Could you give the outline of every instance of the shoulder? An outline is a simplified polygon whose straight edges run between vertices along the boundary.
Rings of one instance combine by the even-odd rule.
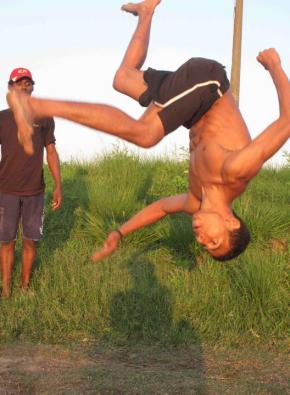
[[[1,111],[0,112],[0,126],[1,134],[3,130],[4,131],[11,133],[12,130],[17,129],[13,113],[10,109],[6,109]]]
[[[222,178],[225,188],[230,194],[233,198],[234,197],[238,196],[244,192],[247,187],[250,180],[243,172],[241,167],[240,166],[236,166],[235,162],[228,161],[224,167],[222,173]]]
[[[246,181],[241,171],[241,170],[240,166],[237,166],[234,160],[233,160],[228,159],[224,164],[222,171],[222,179],[225,185],[234,185]]]
[[[185,209],[184,211],[191,215],[198,211],[200,208],[201,201],[190,191],[186,194],[185,205]]]
[[[11,119],[15,118],[13,116],[13,112],[9,109],[4,109],[6,110],[1,110],[0,113],[0,118],[1,120],[6,119],[10,119],[11,117]]]

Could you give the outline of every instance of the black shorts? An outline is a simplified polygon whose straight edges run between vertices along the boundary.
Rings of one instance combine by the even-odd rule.
[[[165,134],[170,133],[182,125],[189,129],[210,109],[214,102],[224,94],[229,88],[230,84],[226,74],[224,66],[213,60],[201,58],[192,58],[182,65],[179,69],[174,72],[157,70],[150,68],[144,72],[144,80],[149,88],[140,96],[139,101],[140,105],[146,107],[152,102],[162,110],[158,113],[164,128]]]

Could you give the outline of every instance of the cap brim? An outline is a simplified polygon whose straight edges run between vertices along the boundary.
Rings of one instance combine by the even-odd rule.
[[[8,84],[12,84],[20,81],[24,79],[27,79],[31,81],[34,86],[35,82],[28,76],[22,76],[22,77],[14,81],[15,80],[10,80],[9,79]]]

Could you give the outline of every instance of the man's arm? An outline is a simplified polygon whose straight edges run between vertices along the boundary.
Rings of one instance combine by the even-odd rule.
[[[63,198],[62,197],[62,185],[61,180],[60,163],[58,154],[55,147],[55,143],[54,145],[53,143],[46,146],[47,156],[47,161],[50,172],[54,180],[55,186],[53,193],[52,203],[52,209],[54,210],[58,210],[61,206]]]
[[[133,232],[138,229],[154,223],[158,221],[169,214],[180,212],[184,212],[189,214],[193,214],[194,210],[190,194],[181,194],[161,199],[147,206],[136,214],[126,222],[120,226],[118,231],[113,231],[110,233],[105,241],[101,250],[95,252],[92,256],[92,261],[98,261],[108,256],[118,248],[118,244],[121,238],[126,235]]]
[[[290,136],[290,82],[281,65],[281,61],[279,56],[275,49],[269,49],[263,51],[258,55],[257,59],[269,72],[275,85],[278,94],[280,114],[279,119],[274,122],[270,125],[258,136],[244,148],[230,155],[225,164],[225,173],[230,177],[239,178],[247,181],[253,178],[259,171],[264,163],[270,158],[286,143]]]

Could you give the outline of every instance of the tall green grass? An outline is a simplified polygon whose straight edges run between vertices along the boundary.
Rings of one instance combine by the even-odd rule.
[[[187,161],[175,162],[167,159],[144,160],[119,151],[90,163],[69,162],[62,165],[64,189],[64,205],[59,213],[50,212],[51,181],[47,173],[47,194],[45,238],[40,245],[29,294],[22,294],[19,289],[21,245],[18,241],[12,298],[0,301],[0,334],[2,342],[18,340],[49,342],[92,341],[122,344],[137,343],[182,344],[201,343],[229,345],[253,344],[282,346],[286,343],[289,333],[289,281],[290,201],[290,168],[264,169],[250,185],[248,190],[235,205],[235,209],[248,223],[254,240],[245,254],[228,263],[217,263],[204,253],[194,241],[190,218],[179,214],[168,217],[156,224],[127,236],[116,253],[105,261],[94,264],[90,260],[91,251],[101,246],[107,232],[116,227],[145,205],[161,197],[187,191]]]

